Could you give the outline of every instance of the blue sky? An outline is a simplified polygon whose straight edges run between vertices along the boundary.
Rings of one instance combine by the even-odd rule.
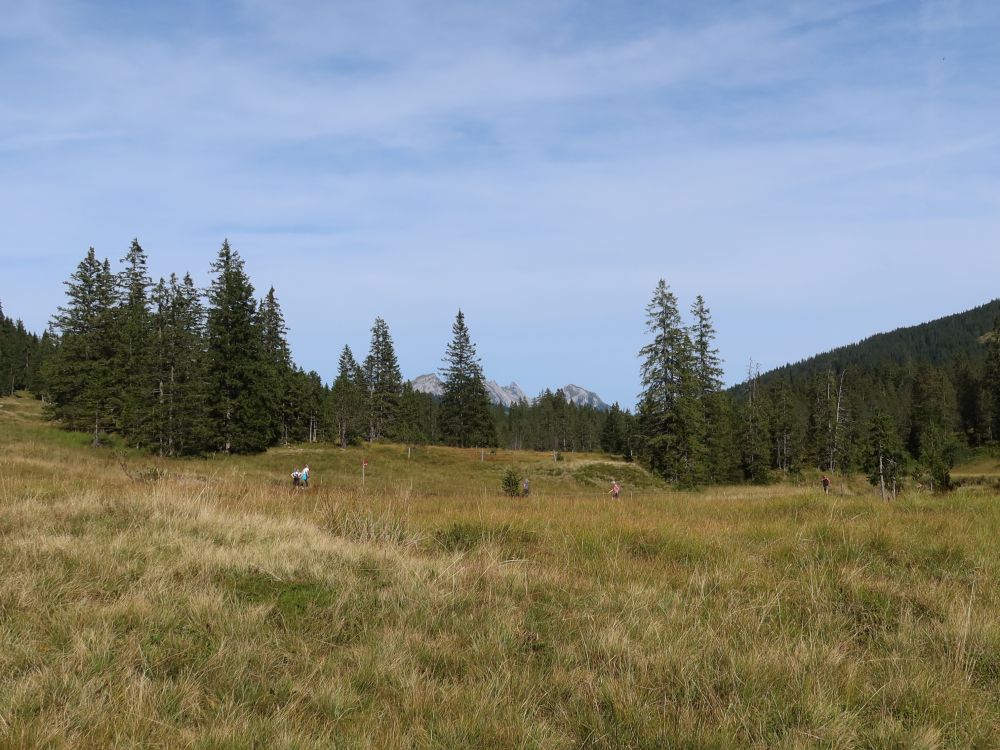
[[[637,352],[644,342],[644,306],[661,276],[687,307],[699,292],[712,308],[729,383],[743,378],[750,357],[765,369],[885,330],[973,307],[1000,295],[1000,5],[992,1],[862,2],[662,2],[510,0],[496,3],[272,1],[142,3],[37,1],[6,9],[0,35],[0,295],[5,311],[40,331],[63,298],[62,284],[90,246],[115,261],[138,236],[156,276],[188,271],[202,284],[223,237],[239,250],[261,295],[273,284],[285,311],[295,359],[330,380],[344,342],[363,356],[374,316],[387,319],[407,378],[438,368],[457,308],[462,307],[488,376],[531,392],[573,382],[631,406],[639,389]]]

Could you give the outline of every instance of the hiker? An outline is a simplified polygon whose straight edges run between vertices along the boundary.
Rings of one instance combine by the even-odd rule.
[[[823,488],[824,494],[829,494],[830,486],[831,482],[829,478],[824,474],[821,479],[822,486]]]
[[[309,474],[309,468],[307,464],[302,470],[301,475],[301,480],[303,488],[308,488]]]
[[[301,472],[297,469],[291,473],[293,488],[297,488],[300,486],[301,478]]]
[[[525,497],[529,496],[530,490],[529,483],[529,479],[525,478],[522,485],[522,495]]]
[[[609,494],[611,494],[612,498],[616,500],[618,499],[620,494],[621,488],[618,482],[612,479],[612,485]]]

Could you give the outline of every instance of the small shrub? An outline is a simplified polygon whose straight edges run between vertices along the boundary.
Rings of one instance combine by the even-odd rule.
[[[522,479],[516,469],[511,467],[504,474],[501,481],[501,488],[504,494],[509,497],[516,497],[521,495],[521,485]]]

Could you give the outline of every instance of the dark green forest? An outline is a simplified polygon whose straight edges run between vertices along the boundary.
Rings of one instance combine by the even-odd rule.
[[[40,385],[39,374],[43,359],[54,347],[53,341],[47,332],[40,336],[26,330],[21,320],[15,320],[6,316],[0,303],[0,396],[8,396],[20,390],[38,391]]]
[[[747,381],[731,391],[735,401],[759,414],[755,431],[756,453],[768,457],[769,470],[788,473],[815,466],[830,471],[865,470],[875,482],[879,460],[891,484],[908,476],[939,488],[950,485],[949,470],[963,453],[971,449],[995,445],[1000,434],[1000,299],[970,310],[926,323],[881,334],[765,373],[751,372]]]
[[[888,495],[910,481],[945,490],[950,486],[950,469],[963,452],[997,443],[1000,425],[1000,300],[925,324],[878,335],[763,374],[752,370],[743,384],[725,391],[710,309],[699,295],[684,314],[671,288],[660,279],[646,309],[647,343],[638,354],[642,388],[634,413],[615,404],[607,412],[569,402],[561,391],[541,393],[534,401],[505,408],[490,404],[473,338],[460,309],[442,358],[443,396],[418,392],[402,377],[389,326],[381,317],[372,322],[369,352],[360,360],[344,345],[336,374],[328,381],[295,365],[287,340],[287,329],[275,289],[258,296],[238,252],[224,241],[212,265],[209,288],[197,288],[189,274],[151,280],[144,249],[134,240],[116,269],[90,249],[66,282],[66,301],[40,336],[0,312],[0,394],[28,390],[45,402],[46,413],[66,429],[88,432],[95,446],[115,435],[127,445],[167,456],[254,452],[289,442],[329,442],[343,446],[369,441],[551,451],[556,459],[561,452],[601,450],[639,462],[674,484],[686,487],[738,481],[769,482],[808,471],[863,472]]]
[[[416,391],[402,377],[388,324],[380,317],[372,323],[369,353],[359,362],[347,345],[342,350],[337,373],[330,382],[295,365],[288,345],[286,323],[274,288],[258,299],[239,253],[225,241],[210,268],[212,279],[207,289],[197,288],[189,274],[153,280],[148,275],[148,257],[135,240],[115,270],[91,248],[65,283],[66,301],[53,316],[48,330],[39,337],[4,316],[0,339],[0,388],[5,395],[26,388],[46,403],[46,413],[66,429],[88,432],[95,446],[117,434],[127,445],[167,456],[256,452],[281,443],[329,441],[344,446],[365,440],[491,448],[501,446],[559,452],[600,450],[625,451],[632,417],[615,406],[607,433],[608,413],[568,402],[561,391],[542,393],[534,404],[521,404],[506,410],[491,404],[483,382],[483,373],[462,312],[458,312],[441,370],[446,391],[441,399]]]

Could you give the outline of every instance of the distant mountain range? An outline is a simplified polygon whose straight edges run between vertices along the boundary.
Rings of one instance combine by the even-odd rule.
[[[493,380],[488,380],[484,383],[493,403],[507,407],[520,403],[531,403],[535,400],[529,397],[515,382],[503,387]],[[606,410],[611,407],[600,398],[598,394],[573,384],[568,384],[562,388],[568,402],[581,406],[590,406],[600,410]],[[444,395],[444,385],[440,378],[434,372],[416,377],[411,381],[414,390],[437,396]]]

